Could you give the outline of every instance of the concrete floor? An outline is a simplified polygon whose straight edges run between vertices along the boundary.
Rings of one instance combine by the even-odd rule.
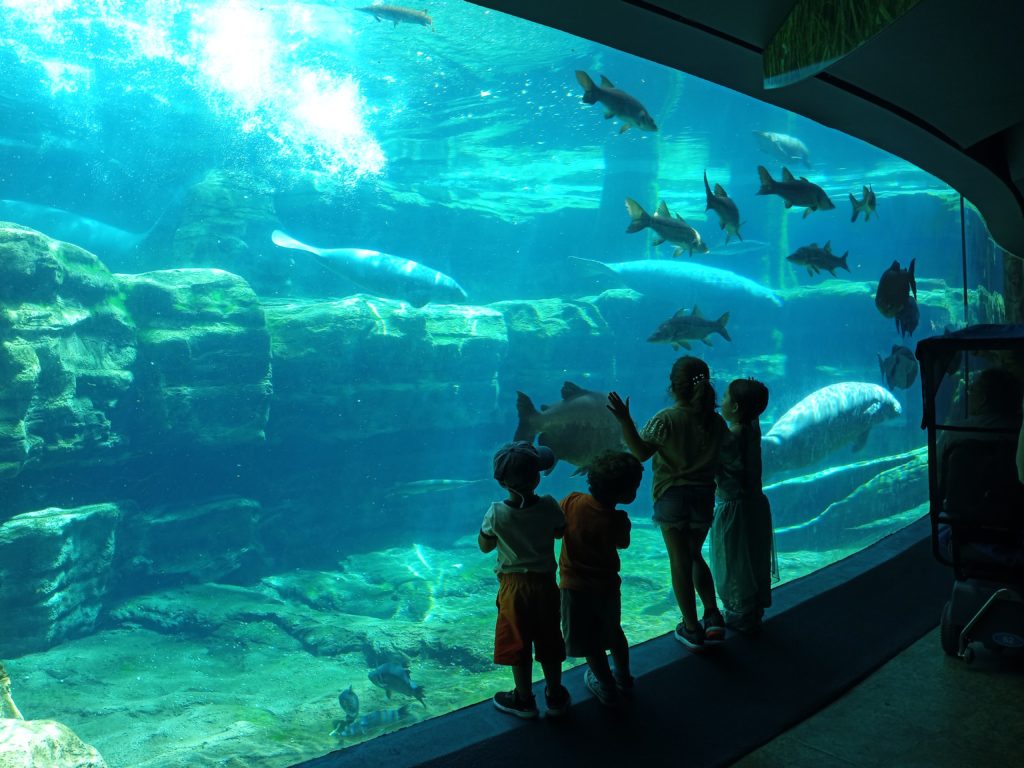
[[[736,768],[824,768],[828,767],[971,768],[1024,765],[1024,658],[1006,659],[992,654],[979,647],[972,665],[946,656],[941,650],[937,628],[829,706],[736,763]]]

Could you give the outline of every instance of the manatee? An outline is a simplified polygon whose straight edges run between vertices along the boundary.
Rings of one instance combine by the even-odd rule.
[[[765,472],[791,470],[815,464],[842,447],[849,444],[856,451],[863,447],[874,425],[900,415],[902,409],[898,401],[884,388],[876,384],[863,382],[844,382],[824,387],[812,393],[800,401],[779,418],[763,438],[762,445]]]

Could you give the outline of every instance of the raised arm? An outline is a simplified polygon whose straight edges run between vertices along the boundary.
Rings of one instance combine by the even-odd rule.
[[[639,461],[643,462],[650,458],[657,450],[655,446],[643,440],[638,431],[629,411],[629,400],[628,396],[624,402],[615,391],[609,393],[607,407],[620,424],[625,442],[630,451]]]

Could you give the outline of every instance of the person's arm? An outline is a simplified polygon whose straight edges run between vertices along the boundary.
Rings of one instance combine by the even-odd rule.
[[[608,396],[608,403],[607,407],[620,424],[625,442],[630,451],[639,461],[643,462],[653,456],[657,449],[657,447],[643,440],[638,431],[629,411],[629,397],[624,402],[616,392],[610,392]]]
[[[486,513],[478,533],[478,546],[482,553],[489,553],[497,548],[498,540],[494,534],[493,525],[493,505]]]

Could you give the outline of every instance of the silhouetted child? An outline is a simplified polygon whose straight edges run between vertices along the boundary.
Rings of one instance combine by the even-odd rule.
[[[710,536],[710,563],[728,627],[741,632],[754,632],[760,628],[764,609],[771,605],[771,586],[773,566],[773,530],[769,502],[762,489],[761,435],[759,417],[767,407],[770,392],[764,384],[753,379],[736,379],[729,384],[720,410],[730,427],[730,434],[723,445],[716,480],[717,487],[715,517]]]
[[[720,642],[725,636],[724,620],[717,606],[713,577],[701,551],[713,520],[715,487],[714,476],[722,443],[728,432],[726,424],[716,411],[715,395],[707,363],[697,358],[685,355],[674,363],[670,373],[670,392],[676,404],[657,412],[639,432],[630,415],[628,397],[624,403],[616,392],[609,393],[609,409],[620,422],[625,442],[635,457],[642,462],[652,457],[654,510],[653,520],[661,530],[669,557],[673,589],[682,617],[675,631],[676,639],[691,650],[700,652],[706,643]],[[704,605],[703,627],[697,618],[695,590]]]
[[[560,597],[556,579],[554,540],[562,537],[566,520],[554,497],[535,495],[541,472],[552,468],[556,460],[550,449],[521,441],[505,445],[493,457],[494,478],[510,493],[506,500],[492,503],[484,517],[478,537],[478,545],[482,552],[498,551],[496,570],[499,581],[497,601],[498,614],[495,631],[494,663],[512,667],[515,689],[493,695],[493,704],[501,711],[524,718],[537,718],[538,711],[532,691],[532,651],[542,668],[547,686],[545,690],[548,716],[564,715],[570,704],[569,692],[561,683],[561,665],[567,656],[560,628]]]
[[[562,628],[569,656],[586,658],[589,668],[583,677],[588,688],[603,704],[611,705],[616,700],[619,689],[628,690],[634,685],[630,674],[628,642],[621,627],[620,561],[617,550],[629,547],[631,524],[625,511],[616,508],[616,504],[629,504],[635,499],[644,468],[635,457],[626,452],[605,452],[592,462],[588,471],[589,494],[573,492],[560,501],[566,523],[559,562],[560,576]],[[605,653],[609,649],[615,665],[614,676]]]

